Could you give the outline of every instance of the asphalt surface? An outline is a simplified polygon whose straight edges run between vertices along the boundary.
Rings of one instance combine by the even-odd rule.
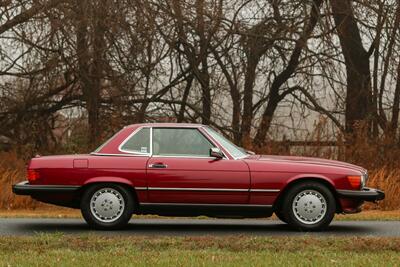
[[[81,219],[61,219],[19,218],[2,218],[0,221],[0,236],[9,236],[32,235],[39,233],[85,234],[90,233],[112,236],[119,235],[127,236],[144,235],[194,236],[203,235],[235,235],[284,236],[308,235],[317,236],[371,236],[394,237],[400,237],[400,221],[334,221],[326,231],[313,233],[304,233],[295,231],[285,224],[274,220],[250,219],[188,219],[184,218],[180,219],[133,219],[125,229],[116,231],[96,231],[90,230],[86,223]]]

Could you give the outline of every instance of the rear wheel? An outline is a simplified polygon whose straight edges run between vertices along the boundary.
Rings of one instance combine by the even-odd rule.
[[[132,216],[134,205],[134,200],[130,192],[123,186],[115,184],[97,184],[88,188],[85,192],[81,200],[81,212],[86,222],[92,227],[96,229],[110,230],[113,229],[119,229],[125,226]]]
[[[298,184],[289,189],[284,199],[282,207],[282,213],[285,214],[284,218],[286,219],[288,224],[300,230],[313,231],[323,230],[330,224],[336,211],[336,201],[331,191],[324,185],[317,182],[310,181]]]

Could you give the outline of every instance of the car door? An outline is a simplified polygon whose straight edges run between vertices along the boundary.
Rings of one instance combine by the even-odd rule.
[[[216,146],[197,128],[174,128],[154,127],[152,130],[152,156],[149,160],[147,166],[147,177],[149,202],[154,203],[221,204],[248,204],[249,196],[250,176],[248,166],[244,161],[226,158],[220,159],[213,158],[209,156],[209,149]]]

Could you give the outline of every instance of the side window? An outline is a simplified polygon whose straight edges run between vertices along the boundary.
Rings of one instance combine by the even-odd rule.
[[[202,134],[196,129],[184,128],[153,128],[153,155],[176,156],[195,156],[208,157],[210,152],[210,148],[215,146]]]
[[[150,153],[150,128],[142,128],[132,136],[121,146],[121,150],[131,152],[137,153],[141,153],[145,154]]]

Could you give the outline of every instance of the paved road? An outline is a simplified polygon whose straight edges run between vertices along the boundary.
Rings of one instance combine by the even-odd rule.
[[[258,235],[270,236],[291,235],[303,235],[304,233],[294,231],[285,224],[278,221],[270,220],[241,219],[237,220],[231,219],[170,219],[140,219],[132,220],[126,229],[118,231],[91,231],[82,219],[40,219],[16,218],[6,219],[4,218],[0,220],[0,235],[4,236],[25,235],[32,235],[38,233],[51,233],[58,232],[69,234],[94,233],[104,235],[124,235],[128,236],[141,235],[177,235],[181,236],[190,235],[218,235],[235,234]],[[306,233],[310,235],[367,236],[387,236],[400,237],[400,221],[388,221],[384,222],[372,221],[334,221],[326,232]]]

